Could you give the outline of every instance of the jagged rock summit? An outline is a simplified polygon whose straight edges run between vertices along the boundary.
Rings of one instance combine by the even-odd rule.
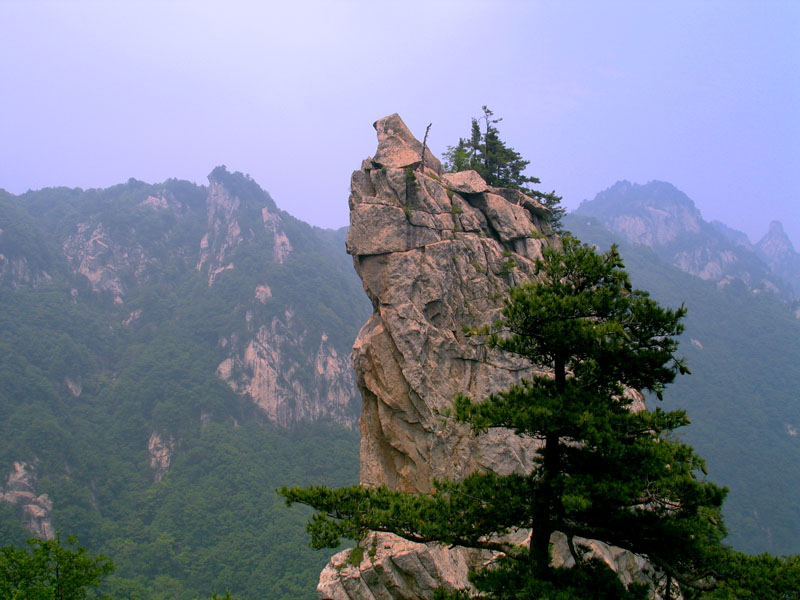
[[[439,162],[428,152],[422,169],[421,148],[397,114],[375,122],[379,143],[376,155],[382,162],[368,158],[352,176],[351,225],[346,245],[373,306],[373,314],[357,336],[353,353],[357,382],[363,398],[361,421],[361,481],[370,486],[383,484],[402,491],[430,491],[433,478],[460,478],[479,467],[507,473],[529,465],[529,449],[517,439],[496,439],[494,433],[479,443],[461,429],[445,423],[441,415],[458,392],[480,397],[508,386],[527,371],[523,363],[499,356],[484,361],[484,346],[464,333],[463,328],[487,325],[498,317],[501,300],[511,286],[533,276],[534,263],[550,233],[541,205],[528,198],[539,214],[505,197],[511,191],[491,188],[474,172],[442,175]]]
[[[757,244],[757,246],[762,254],[776,260],[795,254],[794,248],[783,228],[781,222],[777,221],[772,221],[769,226],[768,231]]]
[[[444,174],[439,161],[426,149],[416,140],[396,113],[375,122],[379,149],[352,174],[350,199],[351,225],[346,243],[374,311],[359,333],[352,351],[357,383],[362,396],[361,433],[361,483],[368,486],[384,485],[400,491],[429,492],[435,479],[459,479],[476,470],[491,470],[499,473],[530,472],[536,444],[509,431],[494,430],[479,436],[443,417],[458,392],[478,399],[508,387],[530,373],[530,367],[521,360],[488,351],[481,341],[465,333],[465,329],[485,326],[496,320],[509,288],[534,277],[534,264],[545,244],[559,243],[548,222],[549,211],[537,201],[515,190],[491,187],[474,171]],[[411,543],[391,534],[374,533],[360,544],[366,549],[359,565],[353,565],[348,550],[336,555],[322,573],[317,592],[321,599],[432,598],[435,587],[468,588],[467,573],[470,565],[491,557],[474,551]],[[604,546],[595,546],[600,556],[619,557]]]
[[[362,396],[361,433],[361,484],[417,492],[430,492],[434,478],[460,478],[479,468],[505,473],[529,470],[535,447],[508,432],[493,431],[479,439],[441,416],[458,392],[481,398],[518,380],[528,372],[526,364],[499,355],[486,361],[485,348],[463,330],[489,324],[498,317],[501,301],[510,287],[533,276],[534,262],[551,236],[545,208],[531,198],[523,205],[511,190],[492,188],[474,171],[445,175],[438,160],[417,141],[397,114],[376,121],[378,147],[374,158],[367,158],[352,176],[350,197],[351,225],[346,243],[374,311],[357,336],[353,351],[357,383]],[[464,587],[469,564],[477,558],[465,551],[444,553],[440,548],[410,543],[388,534],[378,534],[374,541],[380,552],[358,568],[340,569],[344,554],[334,558],[321,577],[318,592],[321,598],[396,598],[431,597],[436,584]]]

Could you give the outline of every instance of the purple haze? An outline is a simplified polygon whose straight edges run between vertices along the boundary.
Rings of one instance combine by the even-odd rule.
[[[49,186],[105,187],[133,177],[154,183],[173,176],[201,182],[218,163],[251,175],[291,214],[321,227],[346,225],[349,175],[376,146],[372,121],[397,111],[419,137],[432,121],[430,145],[437,154],[469,132],[469,121],[485,103],[505,119],[498,125],[505,140],[526,157],[545,188],[559,191],[570,209],[621,178],[641,183],[654,179],[669,181],[689,195],[708,220],[718,219],[759,239],[773,219],[780,220],[797,247],[800,238],[800,221],[795,203],[800,201],[800,13],[799,2],[525,2],[521,1],[292,2],[133,2],[0,0],[0,187],[14,193]]]

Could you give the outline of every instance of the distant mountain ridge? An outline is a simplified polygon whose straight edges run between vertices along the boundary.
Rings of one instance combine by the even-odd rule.
[[[612,243],[617,243],[634,287],[648,290],[657,301],[672,308],[685,304],[688,310],[679,352],[686,358],[692,375],[678,378],[665,392],[664,409],[686,409],[693,424],[678,432],[706,460],[710,479],[732,490],[723,508],[730,536],[725,542],[751,553],[800,554],[800,507],[795,500],[800,494],[800,425],[800,405],[797,401],[797,391],[800,387],[800,322],[788,304],[770,293],[755,294],[740,282],[723,285],[686,273],[659,256],[656,249],[629,241],[621,234],[611,232],[595,218],[573,213],[566,216],[564,225],[582,240],[606,250]],[[659,405],[653,397],[647,401],[650,407]]]
[[[219,167],[210,173],[208,187],[174,179],[153,185],[134,180],[105,189],[50,188],[14,196],[0,190],[0,545],[19,544],[28,535],[78,534],[82,545],[113,556],[117,569],[106,590],[114,597],[193,599],[229,588],[238,597],[311,598],[323,557],[304,546],[301,515],[290,514],[271,491],[280,484],[328,480],[333,486],[356,482],[357,475],[357,420],[361,403],[349,357],[357,331],[371,310],[344,246],[345,231],[314,228],[279,209],[269,195],[248,176]],[[274,567],[283,560],[292,568]]]
[[[718,222],[706,222],[692,200],[671,184],[658,181],[642,184],[620,181],[579,206],[574,214],[595,218],[611,231],[622,236],[626,241],[650,247],[663,259],[684,271],[724,287],[739,281],[754,292],[770,292],[786,300],[797,297],[800,290],[800,258],[778,224],[776,230],[773,225],[763,240],[754,246],[745,234]]]
[[[141,295],[151,288],[176,295],[179,282],[200,275],[207,283],[207,295],[227,294],[224,325],[215,333],[222,356],[216,372],[235,391],[251,399],[270,420],[285,427],[302,420],[330,419],[353,426],[357,417],[358,398],[349,363],[350,345],[369,303],[353,303],[349,297],[359,294],[360,285],[344,252],[344,233],[314,228],[279,210],[270,196],[248,177],[219,167],[210,173],[208,188],[174,180],[152,186],[133,180],[106,190],[49,189],[6,198],[7,228],[0,235],[0,282],[14,286],[35,285],[56,269],[70,276],[83,276],[96,296],[113,301],[120,324],[129,329],[157,325],[159,308],[149,305]],[[35,224],[40,230],[32,235],[42,241],[20,245],[10,235],[18,225],[33,231]],[[287,272],[304,273],[318,285],[296,282],[304,291],[294,291],[287,283]]]

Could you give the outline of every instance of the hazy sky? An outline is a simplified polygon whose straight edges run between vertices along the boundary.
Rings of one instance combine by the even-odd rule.
[[[216,164],[250,174],[288,213],[325,228],[346,225],[349,175],[377,147],[372,122],[396,111],[420,138],[431,121],[430,145],[437,154],[469,132],[470,118],[486,103],[501,117],[500,136],[532,162],[529,173],[542,178],[542,187],[560,192],[571,209],[621,178],[641,183],[654,179],[669,181],[689,194],[707,219],[719,219],[759,239],[772,219],[781,220],[796,246],[800,246],[800,29],[800,1],[711,2],[449,1],[174,1],[0,0],[0,186],[14,193],[49,186],[105,187],[134,177],[152,183],[175,177],[203,183]]]

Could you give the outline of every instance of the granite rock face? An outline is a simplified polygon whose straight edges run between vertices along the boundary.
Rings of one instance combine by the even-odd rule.
[[[519,380],[528,370],[524,362],[500,355],[487,356],[485,346],[464,332],[464,327],[479,327],[497,320],[501,303],[510,287],[533,276],[534,263],[548,239],[549,227],[544,217],[546,209],[528,197],[528,206],[505,199],[503,191],[489,187],[475,171],[442,175],[439,162],[427,152],[424,171],[421,164],[421,147],[396,114],[376,122],[379,144],[375,159],[367,159],[352,176],[351,225],[346,245],[375,311],[357,336],[353,353],[357,382],[363,398],[361,421],[361,481],[367,485],[385,485],[403,491],[429,492],[434,478],[460,478],[477,469],[489,469],[505,474],[530,468],[533,446],[506,432],[492,432],[478,439],[441,417],[458,392],[480,399]]]
[[[531,472],[536,443],[505,430],[493,430],[479,437],[444,416],[459,392],[479,400],[532,374],[526,361],[490,350],[464,331],[494,323],[510,288],[535,277],[535,262],[546,244],[559,244],[549,227],[547,209],[534,199],[515,190],[490,187],[475,171],[443,174],[438,160],[427,152],[422,165],[422,147],[396,114],[375,122],[379,145],[374,158],[368,158],[352,176],[350,200],[351,222],[346,245],[374,310],[357,337],[353,351],[356,381],[362,396],[361,433],[361,484],[411,492],[430,492],[434,479],[459,479],[476,470],[489,470],[502,474]],[[360,542],[360,550],[346,550],[334,556],[321,575],[317,591],[322,600],[432,598],[436,587],[471,589],[467,576],[470,566],[489,564],[494,554],[433,544],[417,544],[387,533],[373,533]],[[619,572],[624,581],[647,578],[648,566],[629,553],[588,540],[589,551]],[[554,563],[567,564],[572,560],[563,534],[553,535]],[[518,531],[516,543],[525,544],[530,531]],[[631,390],[636,408],[644,408],[641,395]]]
[[[534,276],[534,266],[544,244],[551,243],[547,209],[533,199],[511,190],[492,188],[474,171],[443,175],[439,161],[427,151],[422,165],[422,147],[396,114],[375,122],[379,145],[374,158],[367,158],[351,178],[351,223],[346,245],[374,310],[357,337],[353,351],[356,380],[363,399],[361,419],[361,484],[414,492],[430,492],[434,478],[459,479],[476,470],[491,470],[502,474],[530,471],[536,446],[506,431],[493,431],[479,437],[442,416],[458,392],[479,398],[507,387],[531,372],[523,361],[487,351],[480,341],[466,334],[464,329],[488,325],[498,318],[503,298],[511,287]],[[335,556],[321,576],[317,594],[324,599],[365,598],[432,598],[435,587],[466,588],[469,566],[492,559],[487,553],[410,542],[393,535],[374,533],[360,544],[365,550],[360,564],[354,564],[349,549]]]
[[[474,590],[468,580],[469,567],[473,565],[490,566],[495,557],[489,552],[461,549],[456,551],[442,545],[414,543],[389,533],[372,532],[361,543],[361,551],[355,555],[353,549],[344,550],[333,557],[321,575],[317,591],[320,598],[327,600],[354,600],[369,599],[416,600],[420,598],[432,598],[437,588]],[[652,567],[642,558],[624,550],[599,542],[576,537],[573,542],[582,549],[586,559],[598,559],[618,574],[624,584],[637,583],[652,584],[657,575]],[[568,548],[567,536],[557,531],[551,538],[553,565],[571,567],[576,564]],[[517,541],[521,544],[530,539],[523,536]],[[655,598],[661,598],[657,592]]]
[[[22,524],[35,537],[47,540],[54,539],[55,533],[51,517],[53,503],[47,493],[38,494],[36,489],[37,485],[37,475],[35,465],[22,461],[15,461],[7,477],[5,488],[0,487],[0,500],[17,507],[21,510]]]
[[[151,435],[148,442],[149,463],[155,482],[161,481],[170,468],[175,448],[175,439],[170,435],[162,435],[154,431]]]
[[[469,587],[467,576],[471,562],[482,558],[478,552],[454,552],[441,545],[414,543],[389,533],[372,532],[362,543],[361,558],[352,549],[344,550],[333,557],[321,575],[317,591],[320,598],[331,600],[371,599],[415,600],[421,598],[432,598],[435,590],[443,585],[449,589]]]

